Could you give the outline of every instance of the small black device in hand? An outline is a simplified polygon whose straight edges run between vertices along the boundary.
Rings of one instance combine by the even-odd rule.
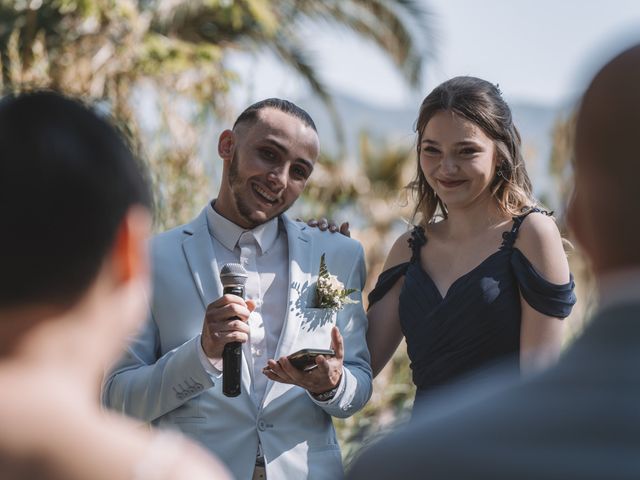
[[[307,372],[317,367],[315,359],[319,354],[328,357],[335,356],[334,350],[330,349],[313,349],[309,348],[307,349],[303,349],[291,354],[287,357],[293,366],[298,369]]]

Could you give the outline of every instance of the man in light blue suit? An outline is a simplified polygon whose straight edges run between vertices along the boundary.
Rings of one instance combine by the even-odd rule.
[[[349,478],[354,480],[398,478],[407,479],[567,479],[640,479],[640,196],[638,189],[640,173],[640,49],[638,45],[613,58],[594,78],[582,100],[577,118],[575,144],[575,194],[569,209],[569,222],[576,238],[589,258],[597,280],[599,297],[597,313],[555,366],[546,371],[511,385],[492,385],[492,390],[463,389],[441,399],[423,407],[423,413],[413,419],[409,426],[381,441],[363,454],[350,471]]]
[[[107,406],[161,427],[179,429],[216,453],[239,479],[337,479],[343,476],[341,457],[331,417],[348,417],[363,407],[371,395],[372,378],[365,338],[367,323],[360,299],[365,277],[364,257],[361,245],[354,240],[313,229],[289,219],[285,213],[303,191],[320,151],[314,122],[305,111],[285,100],[268,99],[251,106],[240,115],[232,128],[220,134],[218,150],[224,164],[219,195],[191,222],[157,236],[153,241],[154,291],[148,322],[104,383],[103,400]],[[347,289],[356,289],[351,298],[358,301],[336,309],[317,304],[316,287],[322,254],[330,274]],[[235,398],[222,393],[222,350],[229,341],[243,343],[241,394]],[[246,301],[237,296],[224,295],[218,271],[226,263],[241,263],[247,271]],[[305,373],[293,367],[286,357],[301,348],[334,348],[335,357],[317,357],[317,367]]]

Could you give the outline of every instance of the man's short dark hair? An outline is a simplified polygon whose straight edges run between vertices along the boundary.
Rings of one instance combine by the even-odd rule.
[[[256,120],[258,112],[266,108],[273,108],[293,116],[302,120],[304,124],[310,127],[317,132],[317,129],[311,117],[306,111],[295,104],[289,101],[277,98],[269,98],[253,104],[247,108],[239,115],[233,126],[234,130],[238,124],[249,122],[253,123]]]
[[[18,95],[9,95],[0,100],[0,221],[2,225],[0,236],[0,307],[17,307],[29,304],[53,305],[66,308],[74,304],[93,282],[113,244],[119,227],[128,209],[135,204],[150,207],[150,195],[143,169],[113,125],[79,102],[48,90]]]

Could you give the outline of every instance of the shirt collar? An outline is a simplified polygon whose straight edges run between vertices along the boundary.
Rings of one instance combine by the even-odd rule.
[[[234,250],[240,237],[244,232],[249,231],[253,234],[260,250],[259,254],[261,255],[268,251],[273,245],[277,239],[279,230],[278,225],[278,217],[273,218],[265,223],[258,226],[250,230],[245,229],[237,225],[220,214],[213,208],[214,202],[211,202],[206,209],[207,221],[210,234],[226,248],[231,251]]]

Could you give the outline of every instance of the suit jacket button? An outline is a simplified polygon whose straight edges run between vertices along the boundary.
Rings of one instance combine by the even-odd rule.
[[[263,431],[265,431],[266,427],[266,423],[262,420],[261,419],[258,423],[258,430]]]

